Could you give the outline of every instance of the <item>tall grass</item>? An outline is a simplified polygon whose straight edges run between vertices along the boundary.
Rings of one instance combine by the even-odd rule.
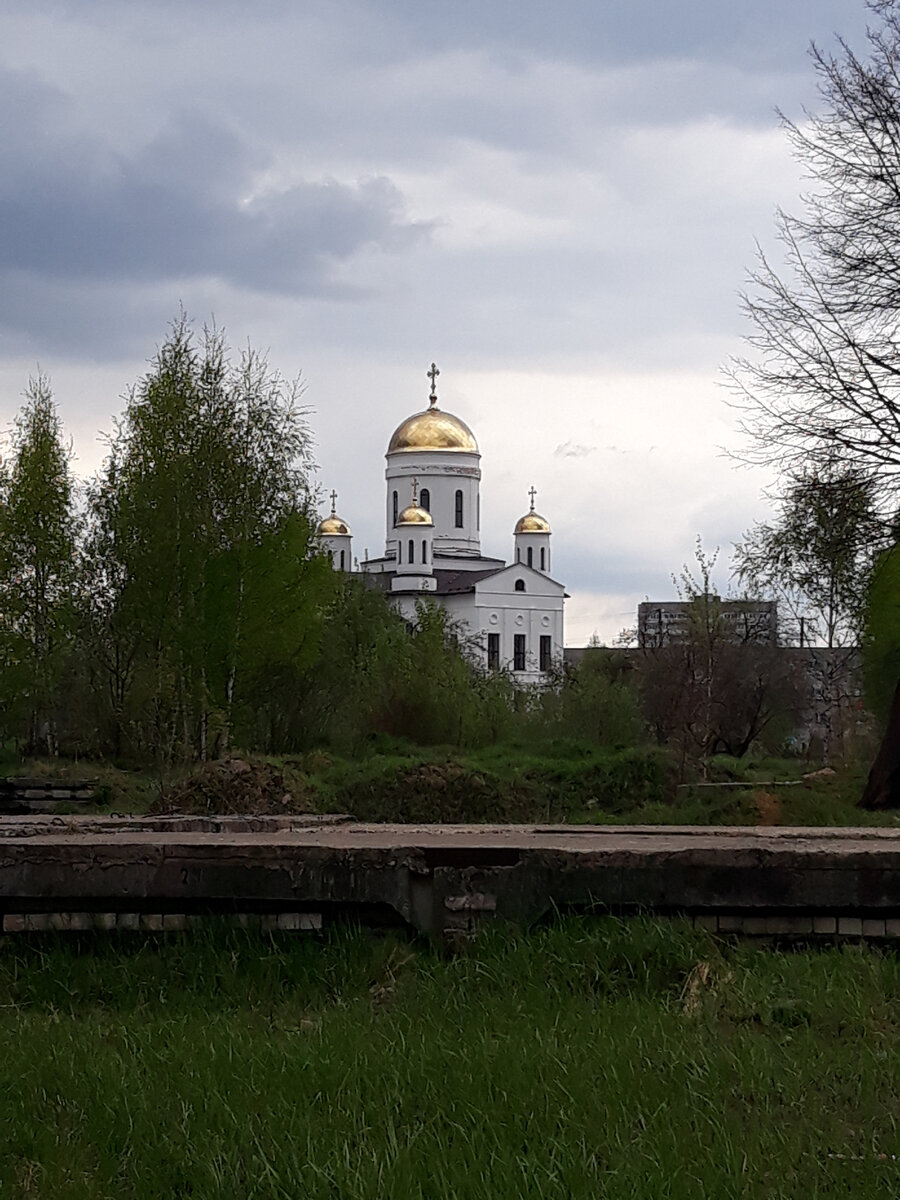
[[[729,948],[686,928],[662,922],[571,921],[526,935],[497,930],[454,959],[400,941],[346,933],[322,940],[264,940],[225,930],[163,942],[8,940],[0,953],[0,1087],[0,1195],[14,1197],[223,1197],[422,1198],[426,1200],[524,1198],[894,1197],[900,1192],[900,1162],[879,1155],[900,1155],[897,1052],[899,964],[891,954],[853,947],[784,955],[745,947]]]

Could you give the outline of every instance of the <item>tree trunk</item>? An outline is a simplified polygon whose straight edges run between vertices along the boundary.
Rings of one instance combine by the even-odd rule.
[[[870,810],[878,810],[900,808],[900,682],[898,684],[893,697],[883,740],[870,772],[866,786],[858,806]]]

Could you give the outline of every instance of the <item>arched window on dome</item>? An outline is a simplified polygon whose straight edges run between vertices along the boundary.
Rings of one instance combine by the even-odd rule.
[[[398,538],[397,548],[397,552],[398,564],[402,564],[402,541]]]
[[[419,506],[424,510],[430,512],[430,492],[428,488],[422,488],[419,497]]]
[[[517,563],[521,562],[521,550],[518,546],[516,549],[516,561]]]
[[[422,539],[421,556],[421,560],[423,564],[427,564],[427,539]]]
[[[463,497],[463,491],[459,488],[455,493],[455,528],[463,528],[464,522]]]
[[[533,567],[533,547],[529,546],[527,549],[527,564],[529,567]]]
[[[514,586],[514,590],[518,592],[525,592],[526,588],[524,579],[516,579]]]
[[[340,570],[343,571],[345,570],[345,550],[341,548],[340,555]]]
[[[396,526],[398,518],[398,492],[395,490],[392,495],[392,523]]]
[[[545,560],[546,552],[544,547],[541,547],[540,554],[540,568],[542,572],[546,570]]]
[[[408,561],[410,564],[414,564],[415,556],[414,543],[414,539],[409,539],[408,546],[409,554]]]

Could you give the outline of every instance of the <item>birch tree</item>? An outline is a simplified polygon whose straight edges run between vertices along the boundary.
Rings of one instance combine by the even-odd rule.
[[[24,405],[15,421],[11,442],[11,460],[2,477],[3,503],[0,512],[0,620],[5,698],[12,731],[23,740],[26,749],[33,754],[58,754],[57,715],[60,702],[59,686],[73,632],[76,520],[70,448],[65,445],[62,427],[47,377],[41,375],[28,381]]]

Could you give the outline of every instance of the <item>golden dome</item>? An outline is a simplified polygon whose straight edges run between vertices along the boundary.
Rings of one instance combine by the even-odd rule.
[[[400,513],[395,526],[408,525],[416,525],[433,526],[433,521],[430,513],[426,510],[413,503],[403,509]]]
[[[336,513],[336,502],[338,497],[336,491],[332,490],[330,494],[331,504],[331,515],[322,520],[317,527],[317,535],[321,536],[336,535],[342,535],[351,536],[349,527]]]
[[[322,520],[319,524],[317,530],[317,535],[350,535],[350,530],[347,524],[343,520],[332,513],[330,516]]]
[[[478,447],[473,433],[463,421],[452,414],[442,411],[433,405],[427,409],[412,415],[400,424],[391,437],[388,448],[388,454],[423,450],[460,452],[478,454]]]
[[[548,521],[543,516],[532,510],[517,521],[514,532],[516,535],[526,533],[543,533],[548,534],[552,532]]]

